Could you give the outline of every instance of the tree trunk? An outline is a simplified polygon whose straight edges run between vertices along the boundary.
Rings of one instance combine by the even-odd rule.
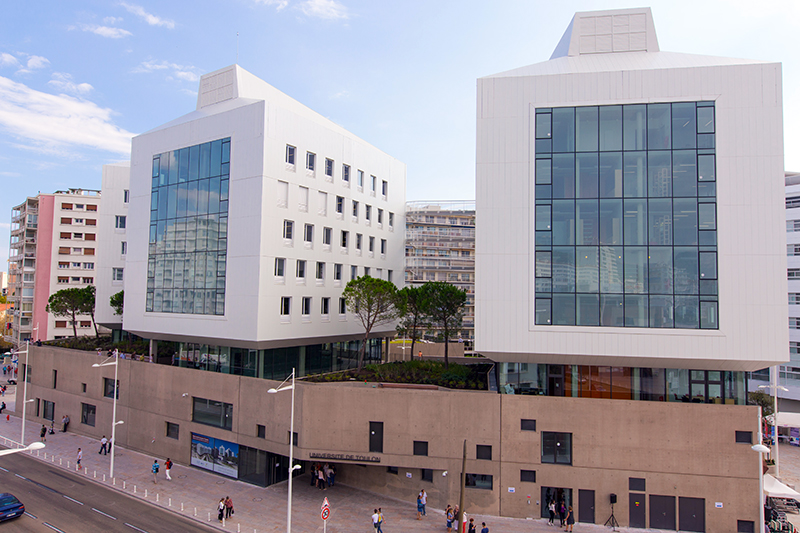
[[[95,320],[95,316],[93,311],[90,315],[95,331],[96,335],[96,338],[99,338],[99,333],[96,321]]]
[[[363,341],[358,354],[357,371],[361,371],[363,367],[363,362],[365,354],[366,347],[368,340],[369,331],[366,331]]]
[[[410,356],[411,354],[410,360],[413,360],[416,337],[417,331],[417,321],[416,314],[412,323],[411,340],[411,349]]]
[[[72,320],[72,324],[73,328],[74,338],[77,338],[77,328],[75,311],[73,310],[71,314]]]
[[[445,342],[444,349],[445,369],[449,369],[449,360],[448,356],[449,352],[448,350],[449,346],[448,339],[449,341],[449,331],[446,326],[443,331],[444,335],[444,344]]]

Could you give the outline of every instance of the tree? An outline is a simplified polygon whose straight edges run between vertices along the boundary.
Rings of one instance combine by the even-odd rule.
[[[86,297],[83,290],[78,288],[69,288],[60,290],[50,296],[46,309],[47,312],[57,316],[70,317],[72,322],[74,337],[77,338],[77,333],[76,316],[82,313],[82,309],[84,309]]]
[[[363,341],[358,356],[358,371],[362,369],[364,356],[370,333],[376,327],[393,321],[397,316],[397,309],[395,305],[397,289],[395,285],[388,281],[367,276],[363,276],[349,281],[342,294],[349,309],[357,316],[365,330]]]
[[[401,322],[398,325],[397,330],[399,334],[411,338],[411,355],[413,359],[415,345],[416,341],[421,337],[423,331],[428,325],[426,311],[429,301],[429,296],[428,283],[420,286],[409,286],[402,289],[397,292],[397,300],[396,305]]]
[[[96,293],[96,287],[92,285],[88,285],[80,290],[83,299],[83,303],[81,307],[81,313],[90,315],[95,331],[97,337],[99,337],[99,333],[97,325],[95,321]]]
[[[114,310],[116,315],[122,316],[123,312],[124,298],[124,289],[115,294],[110,297],[110,305]]]
[[[465,303],[467,299],[467,295],[465,291],[453,285],[443,282],[430,282],[425,284],[427,288],[429,301],[426,307],[426,313],[430,318],[432,323],[441,329],[441,335],[445,344],[445,368],[449,368],[448,345],[450,338],[461,329]]]

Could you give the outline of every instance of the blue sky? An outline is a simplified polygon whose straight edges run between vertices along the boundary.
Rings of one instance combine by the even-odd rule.
[[[0,17],[0,264],[5,268],[11,207],[38,193],[76,187],[100,189],[102,165],[127,159],[130,137],[194,110],[199,76],[237,62],[249,71],[408,165],[407,200],[474,199],[476,78],[548,59],[575,12],[641,6],[640,2],[501,0],[489,2],[442,0],[239,0],[211,1],[95,0],[16,2],[6,0]],[[800,62],[796,38],[800,23],[800,1],[747,2],[738,0],[695,2],[673,0],[650,2],[661,50],[783,62],[786,169],[800,171]]]

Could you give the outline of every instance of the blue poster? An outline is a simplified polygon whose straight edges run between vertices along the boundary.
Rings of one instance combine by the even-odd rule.
[[[192,433],[191,450],[191,456],[190,463],[195,466],[237,479],[238,479],[238,460],[239,448],[238,444],[219,439],[212,438],[201,434]]]

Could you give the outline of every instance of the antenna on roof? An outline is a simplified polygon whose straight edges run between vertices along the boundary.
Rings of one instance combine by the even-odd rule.
[[[239,58],[239,32],[237,31],[236,37],[237,35],[236,44],[236,64],[238,64]]]

